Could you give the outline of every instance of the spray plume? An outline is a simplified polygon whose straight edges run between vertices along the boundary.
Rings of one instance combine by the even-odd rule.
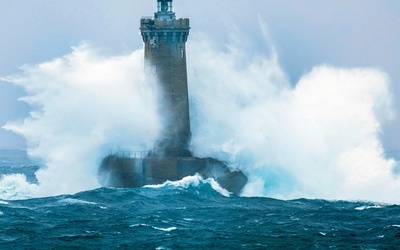
[[[99,187],[97,180],[97,170],[102,158],[114,150],[122,149],[129,150],[150,150],[159,130],[159,124],[156,112],[156,103],[157,91],[153,79],[146,79],[143,69],[143,51],[139,50],[129,55],[108,58],[102,57],[87,44],[74,48],[72,53],[61,58],[34,66],[24,66],[24,75],[9,77],[7,80],[23,87],[27,93],[27,97],[21,99],[32,106],[33,110],[28,118],[21,124],[8,123],[5,128],[21,134],[27,139],[29,148],[28,152],[30,156],[41,159],[46,167],[36,173],[39,183],[37,191],[38,195],[50,195],[66,193],[72,193]]]
[[[356,69],[336,68],[325,65],[316,67],[309,73],[303,76],[293,88],[280,67],[273,47],[264,55],[242,46],[239,36],[234,36],[231,44],[227,45],[225,50],[218,50],[214,44],[203,35],[197,34],[188,44],[188,67],[193,140],[191,145],[195,155],[202,157],[215,157],[228,162],[231,167],[243,170],[251,178],[243,193],[247,196],[267,196],[286,199],[293,198],[360,199],[400,203],[397,193],[400,183],[393,171],[397,163],[392,159],[386,159],[379,137],[381,125],[392,117],[388,76],[376,69]],[[70,54],[50,62],[23,68],[24,75],[6,79],[25,88],[28,96],[23,99],[33,107],[33,111],[23,124],[7,123],[6,128],[24,135],[29,143],[29,154],[42,159],[45,167],[37,173],[39,183],[33,192],[37,195],[50,195],[75,192],[98,187],[96,172],[102,157],[118,147],[136,150],[147,150],[152,148],[160,129],[160,122],[156,111],[157,91],[154,81],[145,78],[143,70],[143,51],[139,50],[129,55],[108,58],[102,57],[86,45],[80,45]],[[5,176],[0,183],[10,183],[11,176]]]
[[[245,188],[243,195],[250,196],[266,196],[286,199],[303,197],[312,198],[386,201],[396,203],[400,202],[398,195],[400,181],[393,173],[397,163],[392,159],[387,160],[379,137],[382,124],[393,117],[388,75],[378,70],[366,68],[336,68],[326,65],[318,66],[302,77],[294,88],[289,84],[279,65],[276,54],[272,48],[269,56],[250,54],[231,45],[226,51],[210,49],[216,47],[204,37],[189,48],[197,60],[190,60],[192,113],[194,124],[192,146],[198,156],[213,156],[230,163],[232,168],[240,168],[249,176],[250,182]]]

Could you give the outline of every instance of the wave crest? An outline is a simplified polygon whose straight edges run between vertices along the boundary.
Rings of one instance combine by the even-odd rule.
[[[183,179],[176,181],[167,181],[162,184],[154,185],[146,185],[145,188],[167,188],[188,189],[195,189],[198,191],[202,189],[202,188],[206,186],[211,188],[220,194],[226,197],[229,197],[231,193],[225,189],[223,188],[213,179],[212,178],[204,179],[198,174],[196,174],[196,175],[184,177]]]
[[[15,174],[11,175],[2,175],[0,178],[0,199],[5,200],[16,200],[29,199],[38,196],[38,185],[34,184],[30,184],[27,180],[25,175],[21,174]]]

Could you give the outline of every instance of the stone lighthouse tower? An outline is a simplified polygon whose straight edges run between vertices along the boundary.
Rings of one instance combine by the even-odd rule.
[[[186,51],[185,46],[189,33],[189,18],[184,18],[176,19],[175,12],[173,12],[173,7],[172,0],[157,0],[157,12],[154,13],[154,17],[143,17],[141,20],[140,30],[145,46],[145,66],[149,74],[154,74],[158,80],[161,99],[159,105],[159,110],[163,124],[163,128],[154,153],[156,156],[169,157],[186,157],[191,155],[189,148],[190,138],[191,138],[188,99],[188,91],[186,61]]]
[[[130,152],[121,152],[111,153],[102,160],[98,173],[99,181],[103,187],[141,187],[145,185],[161,184],[168,180],[173,181],[179,180],[187,176],[198,174],[205,179],[212,178],[218,182],[220,186],[235,194],[239,194],[247,181],[247,177],[240,171],[233,171],[223,162],[211,157],[201,158],[193,156],[189,147],[191,136],[189,115],[188,92],[185,45],[189,34],[189,18],[177,19],[173,11],[172,0],[157,0],[158,8],[153,17],[142,17],[140,28],[145,47],[145,66],[148,74],[158,78],[159,87],[159,111],[163,124],[163,128],[153,151],[146,154],[135,155]]]

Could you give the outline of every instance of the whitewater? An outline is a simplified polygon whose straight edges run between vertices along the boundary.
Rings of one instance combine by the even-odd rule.
[[[399,164],[395,159],[387,156],[380,140],[382,126],[393,118],[394,114],[391,105],[390,77],[383,71],[371,68],[340,68],[327,65],[317,66],[302,76],[296,84],[291,84],[281,66],[274,46],[266,42],[264,51],[257,51],[238,34],[231,35],[231,42],[222,49],[202,33],[194,34],[188,44],[188,69],[192,141],[191,148],[194,154],[200,157],[214,157],[227,162],[232,169],[241,169],[250,179],[242,194],[251,197],[270,197],[282,199],[309,198],[319,198],[333,200],[365,200],[394,203],[400,203],[398,174]],[[104,56],[92,45],[84,43],[73,48],[71,53],[44,63],[22,66],[21,73],[1,79],[22,87],[28,95],[20,99],[32,107],[31,115],[21,122],[9,122],[3,127],[24,136],[28,143],[28,154],[42,166],[36,173],[37,184],[27,183],[21,175],[4,175],[0,182],[0,187],[13,182],[20,198],[43,197],[62,194],[69,194],[98,188],[97,170],[102,158],[108,154],[117,150],[146,151],[151,150],[162,126],[156,109],[158,98],[156,81],[149,78],[143,68],[143,49],[138,50],[126,55]],[[4,199],[16,195],[3,190]],[[261,24],[264,36],[261,40],[270,41]]]

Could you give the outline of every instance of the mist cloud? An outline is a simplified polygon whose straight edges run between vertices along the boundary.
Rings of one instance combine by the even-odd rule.
[[[223,50],[216,49],[212,41],[203,35],[193,35],[188,47],[188,67],[193,140],[191,145],[195,155],[203,157],[215,157],[228,162],[232,168],[241,169],[251,178],[243,193],[248,196],[265,196],[288,199],[293,198],[360,199],[400,203],[397,193],[400,187],[400,182],[394,172],[398,164],[392,159],[387,159],[380,140],[381,126],[393,116],[388,76],[384,72],[370,68],[338,68],[327,65],[317,66],[302,76],[294,88],[289,82],[279,63],[278,57],[273,48],[266,49],[267,54],[259,54],[236,41],[239,36],[232,36],[232,42]],[[71,193],[98,187],[97,169],[102,158],[113,150],[124,149],[145,151],[151,149],[160,129],[159,117],[157,113],[157,90],[153,80],[147,79],[143,67],[143,50],[138,50],[129,55],[110,57],[103,56],[88,45],[81,45],[64,57],[34,66],[25,66],[22,75],[10,77],[7,80],[23,87],[28,93],[24,100],[33,107],[33,112],[22,124],[8,123],[6,128],[24,135],[29,144],[29,155],[42,159],[44,167],[37,174],[39,185],[34,192],[40,195]],[[22,177],[6,176],[0,183],[23,182]]]
[[[143,50],[138,50],[129,55],[110,57],[103,57],[86,43],[74,48],[72,53],[52,61],[33,66],[24,66],[22,75],[9,77],[7,80],[23,87],[28,95],[22,99],[33,107],[30,117],[26,118],[22,124],[8,123],[5,128],[21,134],[27,139],[29,148],[28,152],[30,156],[41,159],[45,167],[36,173],[39,183],[39,192],[43,195],[78,192],[99,187],[97,180],[97,170],[102,158],[113,151],[122,149],[129,150],[147,151],[153,147],[153,142],[158,135],[159,127],[158,117],[156,113],[156,104],[157,90],[153,80],[146,77],[143,68]]]
[[[251,179],[243,195],[269,196],[286,199],[293,198],[358,199],[399,202],[398,193],[400,182],[392,173],[397,163],[392,159],[386,159],[380,139],[382,125],[393,117],[388,76],[383,72],[370,68],[336,68],[328,65],[316,66],[308,73],[302,76],[294,88],[288,83],[274,54],[264,57],[255,55],[249,58],[245,53],[232,52],[229,48],[226,52],[214,50],[212,42],[202,39],[190,48],[192,56],[199,60],[192,60],[190,71],[192,104],[195,108],[192,113],[193,119],[193,148],[198,155],[217,157],[230,163],[232,167],[242,169]],[[242,63],[243,67],[236,67],[237,63]]]

